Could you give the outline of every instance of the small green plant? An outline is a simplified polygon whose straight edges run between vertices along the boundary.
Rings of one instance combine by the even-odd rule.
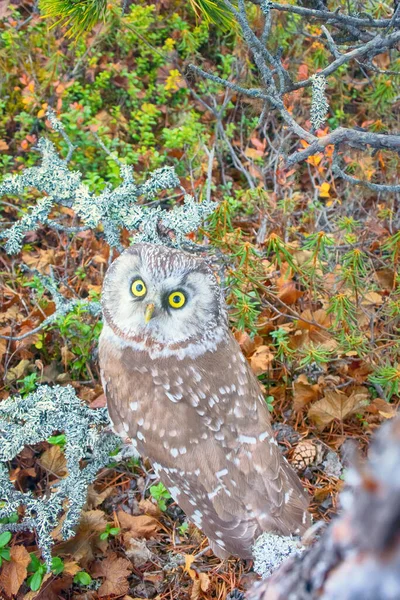
[[[31,553],[31,561],[29,564],[27,569],[30,574],[27,580],[28,585],[32,591],[37,591],[40,589],[43,579],[43,578],[47,571],[45,563],[39,560],[35,554]]]
[[[369,376],[369,380],[374,383],[382,387],[386,396],[386,399],[389,401],[393,395],[398,395],[400,387],[400,365],[396,363],[393,365],[387,364],[377,368],[373,374]]]
[[[156,485],[150,486],[150,493],[152,497],[157,503],[161,511],[166,511],[167,507],[166,501],[170,499],[171,495],[161,482]]]
[[[17,383],[20,384],[19,389],[19,393],[23,396],[27,395],[35,390],[38,384],[38,373],[34,372],[25,376],[23,379],[17,380]]]
[[[90,574],[83,570],[75,574],[73,581],[76,584],[83,586],[89,586],[92,581]]]
[[[109,523],[107,523],[106,528],[99,536],[101,540],[106,540],[111,536],[117,536],[120,532],[121,531],[119,527],[114,527]]]
[[[188,521],[184,521],[178,528],[178,530],[179,534],[183,536],[184,535],[187,533],[189,526],[189,525]]]
[[[47,440],[50,444],[59,446],[61,450],[64,450],[66,443],[66,438],[65,434],[60,434],[58,435],[50,436]]]
[[[10,559],[10,549],[8,546],[9,541],[11,540],[12,534],[12,533],[8,531],[4,531],[4,532],[0,534],[0,567],[1,567],[3,560],[9,561]]]
[[[0,524],[13,524],[18,522],[19,518],[19,516],[17,512],[13,513],[10,516],[1,518],[0,520]]]

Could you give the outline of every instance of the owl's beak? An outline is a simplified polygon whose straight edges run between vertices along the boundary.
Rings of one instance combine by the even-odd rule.
[[[146,307],[144,321],[145,319],[145,323],[148,324],[153,315],[155,308],[155,304],[153,303],[148,303]]]

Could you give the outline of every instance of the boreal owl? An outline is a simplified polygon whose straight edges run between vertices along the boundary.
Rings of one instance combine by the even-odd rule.
[[[251,546],[264,530],[285,535],[303,533],[310,523],[307,496],[297,476],[281,454],[271,428],[269,413],[258,382],[230,331],[222,291],[212,270],[205,261],[181,251],[158,245],[139,243],[124,251],[112,264],[106,274],[102,294],[104,326],[100,339],[100,366],[110,417],[115,431],[124,438],[130,438],[140,454],[149,458],[157,474],[174,499],[193,523],[207,535],[214,553],[222,559],[231,554],[244,558],[251,558]]]

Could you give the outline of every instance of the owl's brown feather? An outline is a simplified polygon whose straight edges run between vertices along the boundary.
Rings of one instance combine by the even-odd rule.
[[[151,460],[161,480],[187,515],[208,537],[216,554],[222,557],[233,554],[243,558],[251,558],[251,547],[256,537],[265,530],[287,535],[303,533],[310,523],[307,498],[298,478],[281,454],[274,438],[267,408],[258,383],[233,336],[227,330],[226,337],[216,348],[195,358],[172,356],[151,358],[146,350],[139,350],[119,337],[106,325],[100,341],[100,359],[104,386],[111,420],[117,433],[136,440],[138,452]]]

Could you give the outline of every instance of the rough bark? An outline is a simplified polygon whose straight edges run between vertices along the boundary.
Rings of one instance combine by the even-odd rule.
[[[247,600],[355,600],[394,600],[400,598],[400,416],[382,425],[371,447],[368,460],[363,466],[354,467],[348,472],[346,489],[341,493],[341,513],[326,529],[316,542],[302,554],[287,559],[270,578],[255,585],[247,594]]]

